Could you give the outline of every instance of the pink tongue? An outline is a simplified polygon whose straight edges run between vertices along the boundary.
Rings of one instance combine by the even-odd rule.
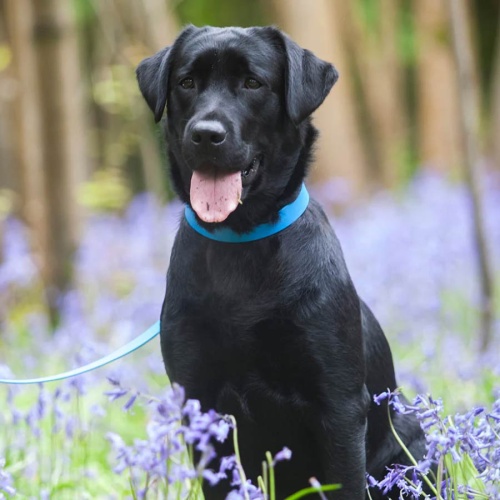
[[[224,221],[237,207],[240,199],[242,190],[241,173],[239,172],[222,174],[213,169],[208,172],[204,172],[194,171],[191,179],[190,194],[190,199],[192,208],[203,221],[210,223],[215,223]]]

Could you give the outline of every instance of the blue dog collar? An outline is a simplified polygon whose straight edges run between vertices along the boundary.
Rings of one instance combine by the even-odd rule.
[[[251,232],[245,233],[238,233],[228,228],[218,228],[211,232],[202,227],[197,221],[194,211],[190,207],[186,205],[185,210],[185,217],[189,225],[197,232],[201,235],[212,240],[227,243],[244,243],[263,239],[276,234],[287,228],[297,220],[305,211],[309,202],[309,194],[304,184],[302,184],[301,191],[295,200],[291,203],[283,207],[279,212],[279,217],[277,223],[267,223],[256,226]]]

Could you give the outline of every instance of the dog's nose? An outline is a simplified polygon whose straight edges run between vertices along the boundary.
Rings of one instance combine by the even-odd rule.
[[[226,138],[227,132],[225,128],[221,122],[213,120],[202,120],[195,124],[191,133],[191,141],[196,145],[211,145],[216,146],[222,144]]]

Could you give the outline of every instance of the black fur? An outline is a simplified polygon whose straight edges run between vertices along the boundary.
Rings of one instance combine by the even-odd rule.
[[[408,462],[390,431],[386,405],[376,406],[371,400],[373,395],[396,387],[391,351],[381,328],[368,307],[359,298],[348,273],[338,240],[320,206],[312,200],[304,215],[285,231],[263,240],[244,244],[229,244],[212,241],[195,233],[183,219],[175,240],[168,275],[168,284],[161,319],[161,350],[170,379],[184,386],[188,397],[200,399],[202,406],[237,416],[243,462],[247,475],[256,482],[266,450],[275,453],[287,445],[293,452],[292,460],[277,466],[277,498],[281,499],[306,486],[312,475],[323,483],[342,483],[342,489],[329,497],[338,499],[355,500],[365,499],[365,471],[380,479],[389,464]],[[158,122],[167,106],[165,129],[174,187],[183,202],[188,203],[192,171],[210,166],[221,171],[244,171],[258,157],[258,168],[243,185],[242,204],[220,224],[241,233],[251,230],[255,225],[276,220],[278,210],[295,198],[306,175],[316,134],[309,116],[325,99],[338,76],[334,67],[302,49],[276,28],[197,28],[190,26],[182,32],[174,44],[142,62],[136,71],[142,93]],[[414,417],[393,415],[395,426],[408,447],[419,458],[424,454],[423,435]],[[194,128],[202,120],[215,122],[228,134],[223,142],[198,148],[191,140]],[[223,499],[228,487],[226,482],[215,488],[204,487],[206,499]],[[260,88],[247,88],[248,77],[261,82]],[[218,453],[232,453],[229,442]],[[210,230],[215,225],[199,221]],[[374,490],[372,498],[382,498]]]

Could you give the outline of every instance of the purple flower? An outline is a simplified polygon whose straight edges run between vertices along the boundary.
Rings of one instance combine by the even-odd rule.
[[[384,401],[389,399],[391,394],[389,390],[387,392],[383,392],[377,395],[374,395],[373,398],[374,402],[378,405],[379,405]]]
[[[309,482],[313,488],[319,489],[318,494],[322,500],[327,500],[325,493],[320,490],[321,486],[321,484],[315,477],[311,477],[309,480]]]
[[[379,483],[378,482],[374,477],[367,473],[366,472],[367,486],[368,487],[373,487],[371,488],[377,487]]]
[[[120,381],[116,378],[108,375],[106,378],[107,378],[108,382],[112,384],[114,386],[119,387],[121,385]]]
[[[248,498],[251,500],[265,500],[265,497],[260,489],[253,484],[250,479],[244,483],[239,485],[237,489],[232,490],[226,498],[226,500],[244,500]]]
[[[117,388],[110,391],[106,391],[104,394],[109,397],[109,401],[113,401],[122,397],[126,395],[129,392],[126,390],[121,388]]]
[[[211,436],[215,438],[216,441],[220,442],[224,442],[227,438],[229,434],[231,427],[229,423],[223,419],[219,419],[218,421],[214,422],[210,425],[208,430]]]
[[[373,396],[373,400],[377,405],[381,405],[383,401],[387,401],[386,400],[390,403],[392,402],[399,392],[398,388],[394,391],[390,391],[388,388],[387,391],[381,393]]]
[[[134,404],[136,400],[138,395],[137,394],[133,394],[128,400],[123,407],[123,410],[127,411],[131,409]]]
[[[274,456],[274,461],[273,459],[274,464],[275,464],[281,461],[290,460],[292,456],[292,452],[289,448],[285,447],[283,449]]]
[[[227,420],[212,410],[204,413],[199,402],[195,400],[184,401],[184,391],[179,386],[173,385],[160,400],[150,405],[152,411],[147,428],[147,440],[136,440],[131,444],[127,444],[117,433],[109,433],[107,437],[115,453],[116,461],[114,468],[115,472],[121,474],[127,469],[135,474],[143,473],[143,481],[147,477],[151,481],[165,480],[169,483],[185,484],[191,480],[202,478],[214,485],[221,480],[227,477],[227,473],[235,470],[236,464],[234,457],[223,458],[220,462],[220,471],[214,471],[208,467],[216,456],[214,442],[227,440],[231,426]],[[196,465],[187,459],[186,443],[200,452]],[[111,395],[120,394],[123,390],[121,385],[115,383]]]
[[[471,344],[471,322],[479,306],[474,247],[471,243],[467,192],[459,182],[451,183],[432,173],[421,171],[409,184],[403,195],[383,191],[338,215],[329,214],[338,235],[354,282],[385,328],[395,354],[398,376],[407,392],[426,394],[435,377],[464,384],[467,391],[450,393],[447,407],[459,407],[482,398],[481,388],[499,378],[500,322],[495,322],[492,348],[479,359]],[[12,370],[1,365],[0,370],[6,377],[50,373],[53,367],[83,363],[95,359],[131,339],[159,318],[165,283],[164,274],[182,206],[178,201],[162,208],[148,195],[140,195],[121,213],[91,214],[85,227],[75,263],[78,288],[60,297],[58,304],[61,321],[55,334],[42,308],[32,302],[40,295],[41,283],[28,242],[26,227],[9,217],[3,227],[0,272],[0,335],[2,339],[2,361],[12,360]],[[49,384],[29,400],[30,389],[8,387],[0,420],[9,467],[0,467],[0,475],[15,472],[15,483],[0,479],[0,491],[15,484],[32,484],[34,478],[41,482],[39,494],[51,491],[49,467],[59,467],[62,481],[74,482],[73,472],[84,478],[85,472],[67,467],[68,449],[79,447],[89,425],[94,436],[113,429],[114,419],[102,419],[103,409],[93,395],[107,375],[111,381],[110,399],[121,399],[123,410],[144,404],[149,419],[143,430],[134,422],[134,439],[110,439],[114,467],[130,476],[136,496],[154,496],[161,485],[196,480],[214,481],[224,475],[237,478],[235,496],[244,495],[235,457],[222,458],[218,471],[214,466],[215,443],[231,436],[229,422],[195,402],[186,402],[183,389],[177,385],[159,396],[156,387],[165,387],[164,369],[157,348],[146,347],[120,363],[58,385],[53,395]],[[446,415],[440,401],[422,395],[410,405],[386,392],[375,399],[384,406],[389,398],[395,412],[414,412],[426,433],[427,455],[413,468],[393,470],[391,477],[409,499],[418,494],[422,476],[443,456],[459,465],[470,458],[491,499],[500,498],[500,393],[492,406],[473,408],[456,415]],[[491,173],[484,175],[484,217],[496,275],[500,272],[500,176]],[[346,193],[326,187],[315,192],[327,208],[336,206]],[[54,430],[54,456],[40,464],[25,459],[46,453],[46,430]],[[187,457],[186,442],[200,453],[203,468],[192,466]],[[439,482],[445,498],[451,499],[452,479]],[[472,497],[469,484],[458,485],[458,490]],[[254,485],[244,484],[254,496],[259,494]],[[29,345],[20,342],[29,337]]]
[[[0,498],[2,498],[2,492],[12,496],[16,493],[16,489],[12,486],[13,482],[10,473],[5,470],[5,459],[0,456]]]
[[[446,417],[442,417],[443,407],[441,400],[419,395],[411,405],[404,405],[408,411],[414,412],[425,432],[427,453],[425,457],[419,461],[417,466],[403,466],[395,464],[383,479],[377,482],[374,478],[367,476],[367,487],[378,487],[384,494],[397,486],[407,498],[420,498],[423,485],[423,476],[429,472],[431,466],[446,456],[451,457],[453,463],[461,463],[466,455],[471,458],[478,472],[477,479],[481,481],[492,499],[500,498],[500,421],[490,417],[500,408],[500,400],[495,401],[491,413],[482,408],[475,408],[464,414]],[[450,474],[448,480],[437,478],[444,498],[450,498],[450,493],[456,487],[469,496],[474,493],[468,484],[455,483],[461,479]],[[396,395],[386,396],[394,399]],[[468,481],[474,478],[466,477]],[[417,460],[421,457],[413,457]],[[408,481],[409,476],[412,480]]]
[[[205,469],[202,473],[203,478],[208,481],[211,486],[214,486],[218,484],[222,479],[226,479],[227,475],[223,473],[220,472],[216,473],[209,469]]]

